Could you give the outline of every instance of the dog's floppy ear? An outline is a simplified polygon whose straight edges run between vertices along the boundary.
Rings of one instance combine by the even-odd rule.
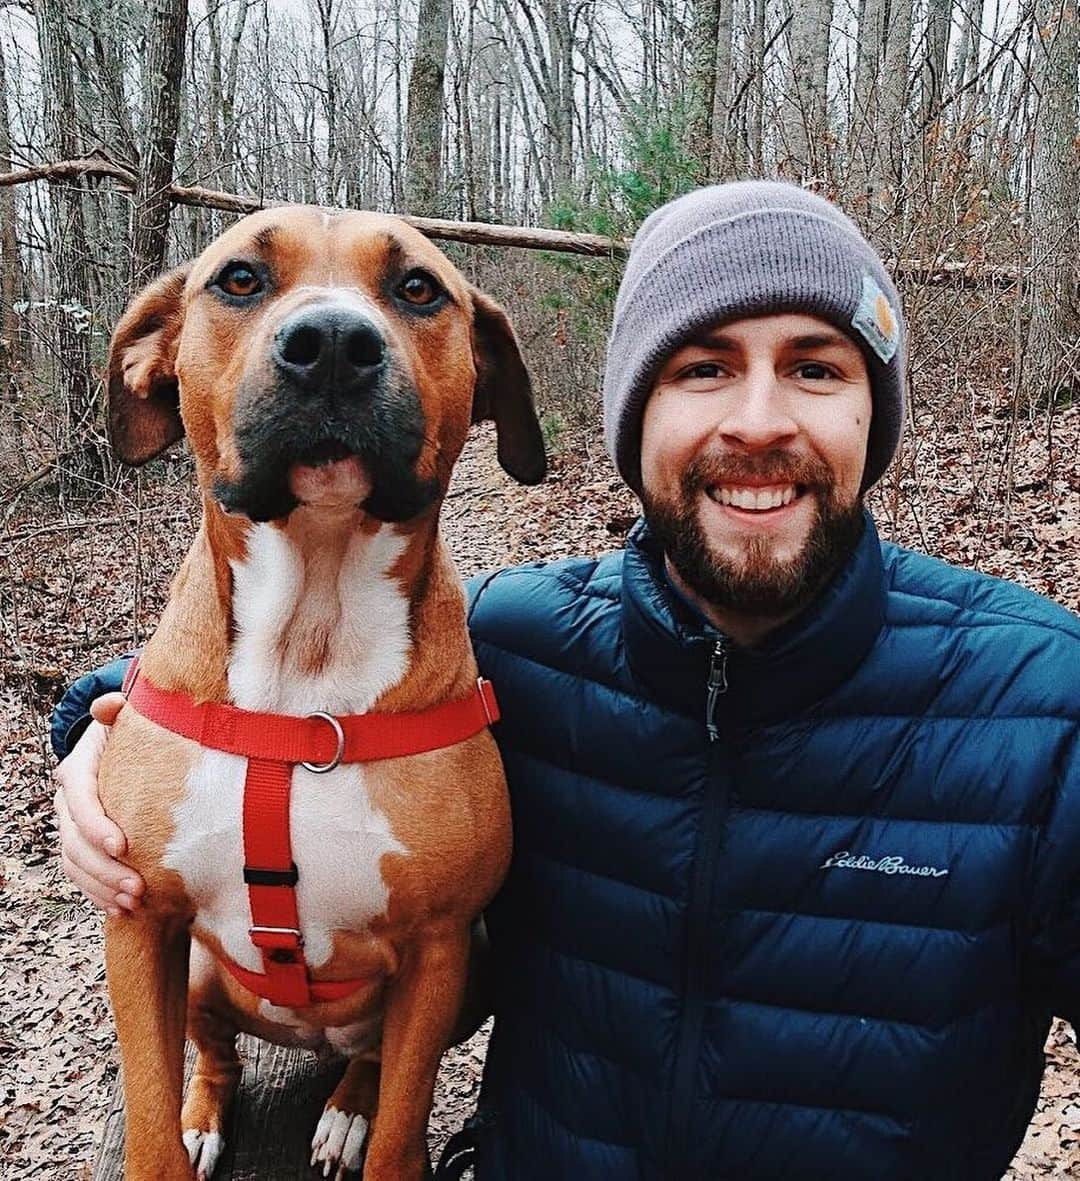
[[[533,402],[531,383],[515,334],[503,310],[486,295],[473,288],[473,348],[477,373],[471,421],[494,420],[497,432],[497,457],[502,468],[521,484],[536,484],[543,480],[546,473],[546,459],[543,439]]]
[[[179,394],[175,363],[182,318],[181,298],[188,271],[183,266],[158,278],[136,295],[116,327],[110,345],[108,364],[108,430],[114,453],[124,462],[138,466],[153,458],[184,436],[179,410]]]

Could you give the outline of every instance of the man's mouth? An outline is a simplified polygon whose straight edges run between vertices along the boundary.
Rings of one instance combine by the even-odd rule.
[[[798,484],[778,484],[762,486],[748,486],[715,484],[707,486],[705,490],[710,499],[721,505],[751,512],[766,512],[786,506],[806,493],[806,486]]]

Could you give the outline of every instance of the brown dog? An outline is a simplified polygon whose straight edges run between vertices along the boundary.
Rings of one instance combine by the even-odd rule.
[[[484,719],[492,705],[480,692],[466,628],[463,591],[438,534],[439,506],[471,421],[494,418],[501,465],[524,483],[543,478],[544,456],[527,374],[502,310],[470,286],[435,247],[399,219],[291,206],[250,216],[228,231],[189,266],[161,278],[136,298],[114,333],[109,364],[110,422],[115,448],[129,462],[142,463],[187,433],[195,456],[205,515],[109,744],[99,781],[106,810],[128,834],[131,862],[147,879],[146,906],[106,925],[106,968],[123,1058],[129,1181],[208,1178],[220,1154],[226,1112],[238,1079],[237,1030],[280,1043],[338,1050],[350,1060],[314,1135],[313,1162],[339,1175],[364,1165],[364,1178],[409,1181],[426,1169],[425,1133],[437,1068],[462,1003],[472,924],[501,882],[510,854],[509,810],[499,758]],[[268,744],[304,726],[319,753],[247,750],[237,736],[251,718],[216,702],[260,715]],[[180,1114],[185,1015],[199,1058]],[[259,812],[260,766],[277,786],[270,815]],[[445,720],[467,706],[473,721],[464,729]]]

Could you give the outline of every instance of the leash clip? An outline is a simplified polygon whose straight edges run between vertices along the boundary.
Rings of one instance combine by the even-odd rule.
[[[344,755],[346,738],[342,726],[336,717],[328,713],[320,711],[315,711],[305,716],[309,718],[316,718],[326,721],[334,731],[337,743],[337,747],[334,755],[330,761],[325,763],[314,763],[305,761],[301,763],[304,768],[312,772],[321,774],[331,771],[339,766]]]

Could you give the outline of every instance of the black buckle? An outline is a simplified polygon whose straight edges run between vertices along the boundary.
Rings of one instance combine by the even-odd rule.
[[[298,871],[296,866],[293,862],[289,870],[266,869],[243,866],[243,877],[245,884],[263,886],[295,886],[298,881]]]

